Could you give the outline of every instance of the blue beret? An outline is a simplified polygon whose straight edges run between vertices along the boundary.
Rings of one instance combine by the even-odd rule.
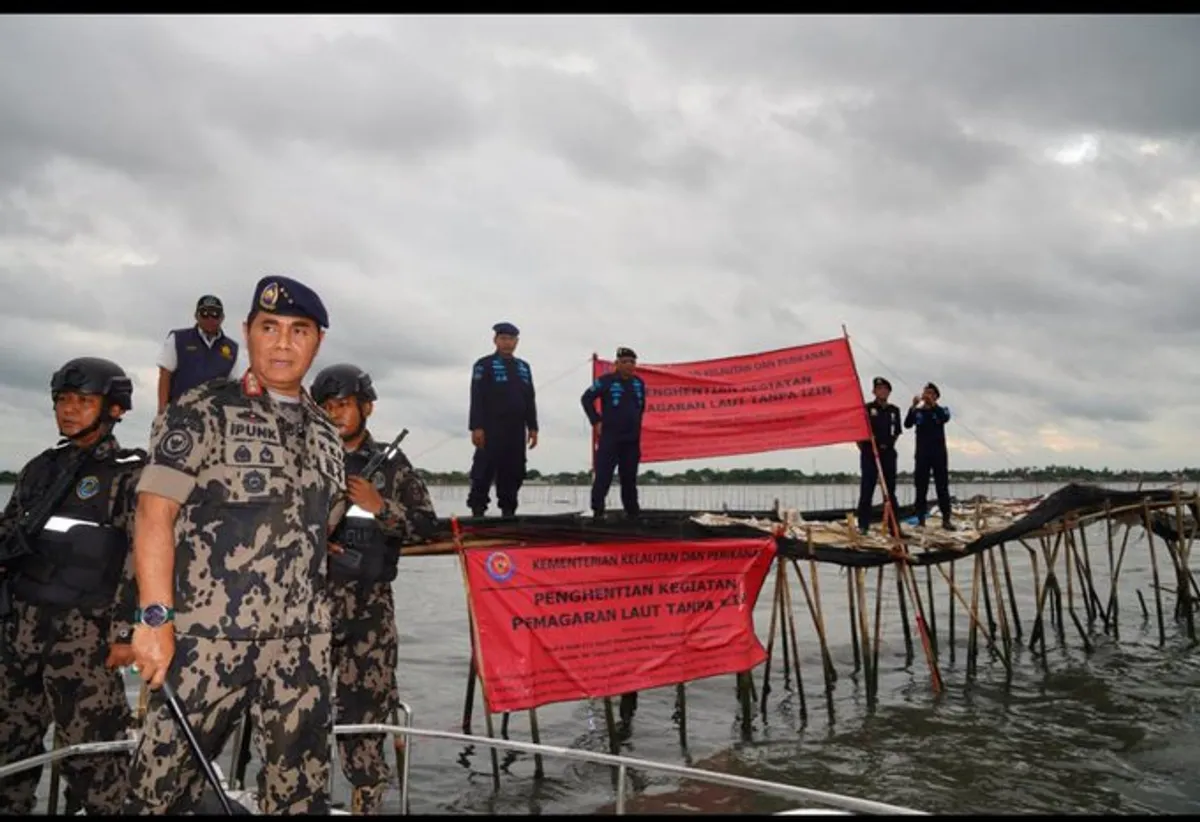
[[[282,316],[298,316],[310,318],[322,329],[328,328],[328,315],[325,307],[319,296],[313,290],[294,279],[282,276],[269,276],[261,279],[255,287],[253,301],[248,317],[248,322],[257,312],[262,311]]]
[[[497,334],[503,334],[515,336],[519,336],[519,329],[513,324],[506,322],[502,322],[494,325],[492,330]]]

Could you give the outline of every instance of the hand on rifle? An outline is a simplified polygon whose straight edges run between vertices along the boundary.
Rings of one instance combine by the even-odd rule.
[[[367,511],[373,515],[378,515],[383,509],[385,502],[373,483],[360,476],[355,475],[347,477],[347,484],[348,496],[351,502]]]

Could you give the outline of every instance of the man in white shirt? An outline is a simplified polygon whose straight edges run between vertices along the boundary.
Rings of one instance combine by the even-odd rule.
[[[197,324],[192,327],[172,330],[167,336],[159,355],[158,412],[191,388],[213,379],[230,377],[238,357],[238,344],[224,334],[222,328],[224,315],[222,301],[214,295],[204,295],[198,301],[195,315]]]

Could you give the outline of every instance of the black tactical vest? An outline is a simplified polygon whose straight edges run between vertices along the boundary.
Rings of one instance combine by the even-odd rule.
[[[12,585],[13,596],[35,605],[92,609],[109,607],[114,601],[129,549],[129,540],[124,530],[118,530],[111,525],[118,476],[142,460],[140,454],[125,452],[104,460],[90,460],[80,472],[78,480],[39,535],[33,548],[38,560],[18,569]]]
[[[357,583],[365,585],[396,580],[399,554],[395,547],[390,546],[378,521],[374,516],[357,506],[351,506],[330,540],[345,548],[344,554],[331,554],[329,566],[330,578],[337,583]],[[394,480],[393,474],[394,463],[386,462],[369,478],[384,497],[388,496],[388,483]],[[359,451],[346,454],[345,469],[347,477],[354,475],[361,476],[370,456]]]

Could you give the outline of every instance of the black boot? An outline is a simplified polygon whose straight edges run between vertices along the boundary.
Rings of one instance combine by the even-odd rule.
[[[505,518],[511,518],[515,517],[515,509],[501,509],[501,516]]]
[[[482,507],[475,507],[471,509],[472,516],[477,518],[481,518],[485,516],[486,508]]]
[[[948,531],[956,531],[957,529],[952,523],[949,519],[944,519],[942,525],[942,529]]]

